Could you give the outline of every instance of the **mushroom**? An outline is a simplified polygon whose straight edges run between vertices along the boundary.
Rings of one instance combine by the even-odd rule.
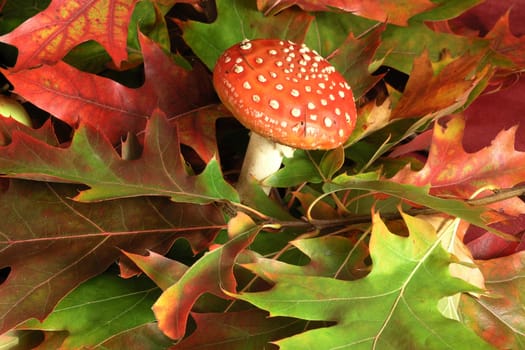
[[[326,150],[339,147],[346,141],[354,129],[356,120],[356,109],[352,91],[342,75],[325,59],[314,50],[309,49],[306,45],[277,39],[256,39],[243,41],[226,50],[217,61],[213,75],[213,82],[218,95],[223,103],[241,123],[252,132],[237,186],[241,199],[249,190],[250,177],[260,182],[280,168],[283,156],[291,157],[295,148],[307,150],[321,149]],[[263,185],[263,189],[267,194],[271,188]]]

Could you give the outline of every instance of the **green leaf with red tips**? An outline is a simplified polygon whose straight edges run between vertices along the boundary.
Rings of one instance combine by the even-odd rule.
[[[174,201],[190,202],[203,204],[218,200],[238,201],[238,196],[234,189],[224,180],[217,162],[212,160],[201,175],[193,176],[186,172],[178,141],[176,127],[171,127],[163,114],[157,111],[148,122],[145,133],[144,148],[140,158],[131,160],[121,158],[108,140],[99,134],[94,128],[83,124],[76,131],[71,142],[67,147],[51,145],[24,133],[17,132],[12,137],[12,142],[2,148],[11,151],[0,154],[0,172],[13,177],[44,180],[51,179],[88,185],[89,189],[81,191],[74,199],[80,201],[97,201],[123,197],[130,197],[150,195],[170,197]],[[35,147],[39,149],[39,154],[29,151]]]
[[[262,227],[256,224],[243,213],[239,214],[229,222],[228,232],[231,238],[228,242],[207,253],[186,271],[178,281],[166,290],[156,302],[153,307],[154,312],[161,328],[165,334],[174,339],[182,338],[185,334],[188,317],[192,307],[198,298],[206,292],[226,299],[230,298],[223,291],[232,292],[236,290],[237,282],[233,273],[234,264],[239,254],[251,244]]]

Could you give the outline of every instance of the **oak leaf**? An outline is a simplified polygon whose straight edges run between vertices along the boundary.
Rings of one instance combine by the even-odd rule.
[[[406,348],[442,349],[469,348],[490,349],[489,345],[461,323],[444,317],[438,310],[437,305],[440,299],[458,293],[478,290],[467,283],[450,275],[449,266],[453,259],[441,246],[433,228],[423,220],[403,215],[404,220],[409,230],[409,237],[402,237],[392,234],[376,213],[374,217],[370,245],[370,253],[373,263],[371,272],[365,277],[352,282],[317,276],[309,276],[299,272],[291,273],[279,273],[261,266],[245,266],[274,285],[269,291],[236,294],[237,297],[270,312],[270,317],[283,316],[315,321],[332,321],[335,325],[301,333],[277,342],[281,349],[295,349],[307,346],[325,349],[358,347],[379,349]],[[317,261],[313,256],[312,265]]]
[[[78,185],[60,184],[4,179],[0,203],[4,219],[0,221],[0,254],[1,268],[9,268],[9,274],[0,289],[0,333],[30,318],[43,319],[64,296],[82,282],[105,271],[120,256],[119,248],[130,252],[141,253],[147,249],[165,253],[177,238],[186,238],[197,252],[208,246],[224,223],[222,216],[214,206],[208,206],[174,203],[164,198],[148,197],[123,199],[86,204],[74,202],[70,198],[77,194]]]
[[[408,19],[415,15],[435,7],[436,5],[432,2],[427,0],[407,1],[408,0],[401,1],[379,0],[372,1],[368,0],[349,1],[343,0],[287,0],[283,1],[279,0],[257,0],[258,9],[266,14],[274,14],[286,8],[296,5],[306,11],[312,12],[317,11],[326,11],[330,9],[337,9],[382,22],[387,22],[398,25],[407,25]]]
[[[153,195],[170,197],[176,201],[203,203],[226,199],[238,202],[238,196],[234,189],[224,180],[217,162],[210,161],[204,171],[196,176],[191,176],[185,167],[178,140],[176,126],[170,126],[168,120],[158,111],[149,120],[145,131],[143,152],[138,159],[123,159],[107,139],[91,126],[82,124],[75,132],[70,144],[57,146],[42,141],[43,136],[37,137],[18,131],[13,131],[11,144],[0,148],[0,173],[14,177],[37,180],[51,180],[86,184],[91,188],[83,190],[75,196],[75,200],[84,201],[98,201],[116,198]],[[40,134],[47,134],[44,127]]]
[[[465,123],[462,117],[456,116],[447,122],[445,127],[436,122],[434,129],[433,139],[425,166],[420,171],[413,171],[406,167],[390,179],[394,181],[419,186],[430,186],[430,193],[437,196],[468,199],[481,190],[510,188],[522,182],[525,177],[525,153],[516,151],[514,147],[514,141],[516,128],[500,132],[493,141],[491,145],[473,153],[467,153],[462,146],[463,133]],[[519,200],[510,200],[498,204],[497,208],[514,215],[525,212],[525,205]]]
[[[525,297],[525,277],[523,273],[525,266],[525,252],[518,253],[504,257],[483,261],[477,261],[477,264],[485,276],[487,292],[478,298],[465,294],[461,298],[460,311],[467,325],[471,326],[478,335],[499,349],[521,349],[525,344],[525,306],[523,301]]]
[[[110,79],[83,72],[61,61],[53,65],[44,65],[34,69],[15,71],[6,68],[0,70],[15,87],[14,92],[72,126],[76,126],[82,122],[93,126],[105,134],[114,144],[129,132],[136,133],[143,130],[147,120],[157,107],[170,117],[187,112],[214,100],[212,85],[208,74],[202,65],[196,64],[193,70],[189,71],[179,66],[154,42],[141,34],[139,37],[144,58],[145,82],[139,89],[129,88]]]
[[[120,0],[89,0],[85,1],[77,0],[52,0],[48,8],[27,20],[13,31],[0,37],[0,41],[19,47],[19,54],[15,70],[34,68],[43,64],[50,65],[57,63],[74,47],[79,44],[91,40],[95,40],[103,46],[112,58],[116,66],[120,66],[121,62],[127,58],[127,41],[128,25],[137,0],[126,1]]]

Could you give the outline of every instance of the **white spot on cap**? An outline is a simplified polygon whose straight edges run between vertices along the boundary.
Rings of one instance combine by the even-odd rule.
[[[252,94],[252,99],[255,103],[259,103],[261,100],[260,96],[256,94],[254,94],[253,96]]]
[[[339,96],[342,98],[346,97],[345,96],[345,95],[344,91],[338,91]]]
[[[294,89],[293,88],[290,92],[291,95],[295,97],[298,97],[300,94],[298,90]]]
[[[243,84],[243,86],[246,90],[250,90],[251,89],[251,85],[250,84],[248,81],[245,81]]]
[[[243,50],[247,50],[251,49],[252,45],[252,43],[247,39],[246,39],[241,42],[240,47]]]
[[[287,122],[285,121],[281,121],[281,123],[280,124],[282,128],[286,128],[287,126]]]
[[[239,65],[234,65],[233,69],[235,73],[237,73],[238,74],[243,72],[244,70],[243,66]]]
[[[325,117],[324,121],[324,125],[328,128],[330,128],[333,124],[333,123],[332,119],[331,119],[327,117]]]
[[[268,74],[273,78],[277,78],[277,74],[274,72],[272,71]]]
[[[277,50],[273,49],[269,49],[271,50],[268,50],[268,54],[274,56],[278,54]]]
[[[335,101],[335,96],[332,94],[330,94],[329,97],[330,100]]]
[[[313,114],[312,115],[311,113],[310,118],[312,121],[316,121],[317,119],[317,115]]]
[[[341,116],[341,112],[340,108],[336,107],[334,111],[335,111],[335,114],[339,116],[340,114]]]
[[[301,110],[298,108],[293,108],[291,111],[291,115],[294,117],[300,117],[301,113]]]
[[[262,83],[266,82],[268,80],[261,74],[260,73],[257,77],[257,80]]]
[[[308,102],[307,107],[308,109],[313,110],[316,108],[315,104],[311,102]]]
[[[282,91],[284,88],[284,86],[283,85],[279,83],[280,84],[276,84],[275,86],[276,90]]]
[[[344,130],[343,129],[339,129],[338,132],[339,136],[342,137],[344,136]]]
[[[351,118],[350,116],[346,111],[345,113],[345,119],[347,123],[350,123],[351,122]]]
[[[275,64],[277,67],[282,67],[283,66],[283,62],[281,61],[276,61]]]
[[[323,82],[319,82],[321,83],[318,83],[318,86],[323,89],[327,88],[326,87],[326,86]]]
[[[274,99],[271,99],[269,102],[269,106],[274,109],[276,110],[279,109],[279,105],[280,106],[278,101]]]
[[[255,60],[256,63],[258,64],[262,64],[264,62],[263,58],[259,57],[258,56]]]
[[[311,92],[312,90],[311,86],[307,85],[304,87],[304,88],[306,92]]]
[[[323,106],[326,106],[328,103],[329,102],[325,99],[321,99],[320,101]]]
[[[229,56],[225,56],[224,61],[225,63],[229,63],[231,61],[231,57]]]

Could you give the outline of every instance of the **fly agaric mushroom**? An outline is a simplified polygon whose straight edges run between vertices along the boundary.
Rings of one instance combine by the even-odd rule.
[[[241,197],[247,192],[250,176],[261,181],[279,169],[284,155],[291,158],[294,148],[309,150],[319,149],[326,150],[339,147],[346,141],[354,129],[356,118],[356,107],[350,86],[328,61],[305,45],[276,39],[245,40],[227,49],[218,60],[214,70],[213,82],[219,98],[238,120],[252,132],[237,186]],[[266,187],[264,192],[269,193],[270,188]]]

